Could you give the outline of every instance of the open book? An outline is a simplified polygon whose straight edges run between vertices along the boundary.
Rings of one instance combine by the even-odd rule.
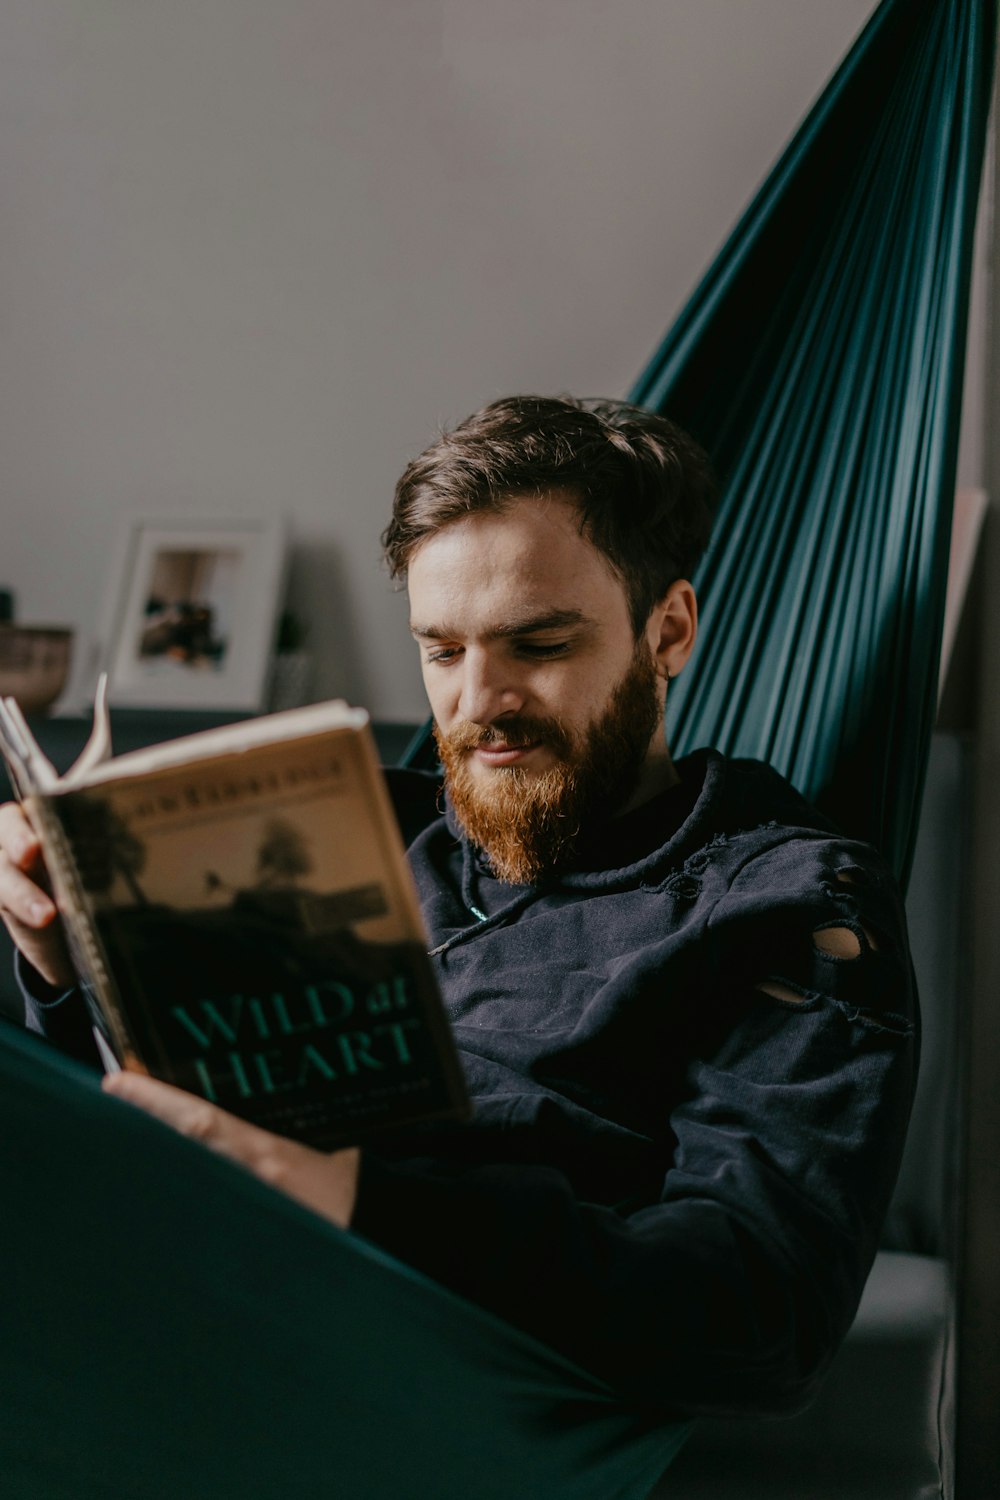
[[[188,1089],[261,1126],[325,1149],[355,1141],[376,1129],[465,1114],[466,1099],[458,1061],[429,963],[416,896],[365,713],[336,701],[258,718],[112,758],[105,687],[101,682],[89,744],[71,770],[61,777],[45,758],[13,699],[0,700],[0,745],[15,789],[38,836],[105,1066],[136,1068]]]

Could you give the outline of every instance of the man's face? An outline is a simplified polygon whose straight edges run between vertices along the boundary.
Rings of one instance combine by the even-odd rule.
[[[479,513],[451,524],[421,544],[409,563],[410,625],[421,648],[422,668],[453,805],[469,836],[489,854],[497,875],[518,882],[532,880],[568,856],[580,826],[626,802],[654,745],[663,742],[658,730],[662,700],[649,641],[634,636],[624,589],[605,558],[579,533],[578,513],[572,502],[559,494],[515,501],[504,511]]]

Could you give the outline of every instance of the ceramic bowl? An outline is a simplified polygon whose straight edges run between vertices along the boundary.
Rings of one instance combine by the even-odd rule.
[[[69,666],[73,631],[67,628],[0,623],[0,696],[12,696],[26,714],[42,713],[55,702],[65,687]]]

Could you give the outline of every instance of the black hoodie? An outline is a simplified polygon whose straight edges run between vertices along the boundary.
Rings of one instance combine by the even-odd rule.
[[[680,784],[627,815],[596,827],[570,869],[533,888],[504,885],[437,804],[433,779],[390,771],[439,978],[476,1108],[468,1125],[428,1129],[365,1151],[354,1228],[413,1265],[554,1346],[629,1396],[679,1414],[782,1409],[802,1404],[853,1318],[896,1176],[915,1083],[917,1052],[916,1003],[901,900],[890,875],[870,846],[845,840],[770,768],[707,751],[679,762]],[[813,938],[834,927],[852,957],[832,957]]]

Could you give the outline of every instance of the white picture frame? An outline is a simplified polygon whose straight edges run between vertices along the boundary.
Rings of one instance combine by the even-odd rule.
[[[173,517],[129,517],[123,522],[97,654],[101,669],[107,672],[112,706],[258,712],[265,707],[275,645],[277,614],[283,598],[287,558],[287,526],[283,518],[219,518],[180,515]]]

